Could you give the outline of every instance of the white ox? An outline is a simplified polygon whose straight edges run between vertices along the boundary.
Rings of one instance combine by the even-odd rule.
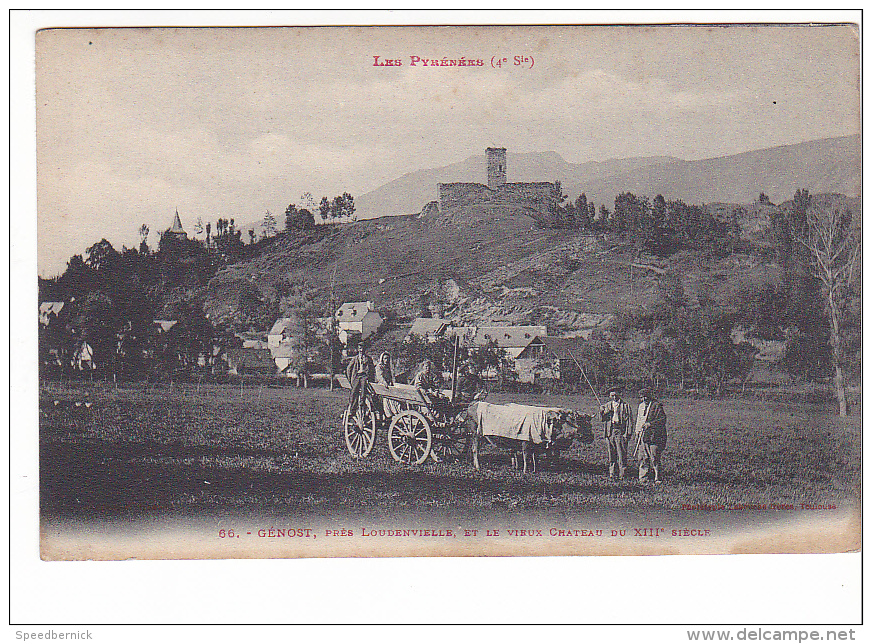
[[[531,463],[532,471],[536,472],[536,459],[538,452],[554,456],[576,439],[586,443],[593,442],[591,416],[580,413],[570,409],[513,404],[500,405],[477,401],[469,406],[467,412],[467,427],[471,438],[473,461],[476,469],[480,469],[478,454],[481,437],[497,447],[506,447],[512,451],[512,461],[517,465],[517,454],[521,454],[523,461],[523,472],[527,472],[528,459]]]

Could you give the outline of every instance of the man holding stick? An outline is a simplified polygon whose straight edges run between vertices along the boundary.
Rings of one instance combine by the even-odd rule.
[[[639,465],[639,481],[643,483],[649,482],[651,469],[653,469],[653,479],[656,484],[662,482],[661,469],[661,458],[667,442],[666,423],[666,415],[661,403],[653,398],[653,394],[650,389],[644,388],[640,392],[640,403],[636,420],[636,428],[637,442],[634,456],[638,451]]]

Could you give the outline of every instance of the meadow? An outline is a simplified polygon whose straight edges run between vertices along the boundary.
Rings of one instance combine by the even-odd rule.
[[[45,384],[40,392],[40,503],[43,520],[119,520],[156,516],[193,516],[237,512],[286,516],[302,514],[326,518],[359,514],[375,519],[450,515],[476,518],[498,516],[507,512],[569,516],[596,511],[635,513],[717,505],[768,508],[830,505],[843,509],[859,508],[861,423],[858,415],[842,421],[821,404],[738,399],[712,400],[664,399],[670,438],[664,458],[666,482],[658,486],[609,481],[601,427],[594,421],[595,442],[589,445],[574,445],[546,470],[524,475],[512,469],[507,454],[490,449],[483,454],[480,473],[466,460],[409,467],[392,461],[382,432],[370,457],[359,461],[348,455],[339,425],[348,391],[228,385],[114,386],[104,383]],[[592,397],[491,394],[489,402],[518,401],[572,407],[593,415],[597,403]]]

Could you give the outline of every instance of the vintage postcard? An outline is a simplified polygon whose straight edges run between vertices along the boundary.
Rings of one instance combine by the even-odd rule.
[[[860,39],[854,24],[44,29],[36,33],[40,553],[45,560],[785,553],[844,553],[860,549],[861,342]]]

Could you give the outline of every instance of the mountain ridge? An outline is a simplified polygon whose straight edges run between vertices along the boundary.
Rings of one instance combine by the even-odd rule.
[[[635,157],[571,164],[554,151],[515,153],[507,151],[508,182],[560,181],[565,194],[572,200],[583,192],[598,205],[604,204],[611,209],[615,196],[626,191],[651,197],[661,194],[668,199],[680,199],[690,203],[721,202],[747,203],[763,191],[776,202],[788,200],[797,188],[806,188],[815,193],[831,192],[857,196],[860,190],[860,135],[852,135],[763,148],[737,154],[692,161],[667,156]],[[461,182],[487,183],[485,155],[473,155],[462,161],[438,168],[417,170],[403,175],[355,199],[358,219],[417,213],[429,202],[437,199],[436,183]]]

